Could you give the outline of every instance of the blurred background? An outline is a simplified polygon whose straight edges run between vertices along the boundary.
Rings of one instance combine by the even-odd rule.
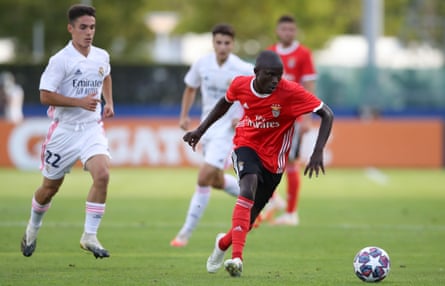
[[[159,165],[194,164],[199,161],[187,151],[178,151],[179,162],[167,153],[169,139],[180,143],[181,132],[177,129],[177,120],[184,85],[183,78],[190,64],[200,56],[212,50],[210,29],[217,23],[223,22],[232,24],[237,32],[235,53],[249,61],[253,61],[258,52],[276,41],[275,34],[276,19],[283,14],[295,15],[299,29],[298,40],[312,50],[318,74],[316,89],[317,96],[332,107],[337,117],[329,158],[334,166],[442,167],[444,163],[445,75],[444,61],[445,43],[445,0],[244,0],[174,0],[152,1],[89,0],[79,2],[95,6],[97,10],[97,28],[94,44],[107,50],[111,55],[116,121],[116,140],[128,140],[114,144],[116,154],[122,154],[122,165]],[[23,117],[19,114],[11,120],[16,126],[3,127],[0,165],[23,166],[17,163],[34,158],[38,148],[36,134],[28,136],[20,152],[15,149],[18,143],[5,138],[16,138],[14,134],[27,134],[23,129],[35,131],[39,117],[45,118],[46,107],[40,105],[38,88],[40,76],[50,56],[66,45],[71,38],[67,30],[66,10],[77,1],[25,0],[0,0],[0,64],[1,82],[15,82],[16,94],[22,93],[22,105]],[[159,143],[138,155],[134,154],[139,137],[156,137]],[[13,153],[30,153],[27,159],[11,159]],[[167,125],[179,139],[163,134]],[[193,110],[193,115],[199,115],[199,98]],[[139,124],[151,129],[143,136]],[[138,164],[130,160],[128,155],[139,159]],[[364,157],[359,163],[351,159]]]

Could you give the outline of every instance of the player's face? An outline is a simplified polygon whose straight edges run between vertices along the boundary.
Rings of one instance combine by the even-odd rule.
[[[221,34],[215,34],[213,38],[213,46],[217,57],[218,63],[223,63],[228,57],[231,52],[232,52],[234,44],[234,41],[232,37],[227,35]]]
[[[71,32],[73,45],[77,48],[84,49],[88,49],[92,44],[95,33],[96,22],[95,17],[85,15],[76,19],[72,24],[68,24],[68,31]]]
[[[279,24],[278,25],[276,31],[277,36],[280,43],[281,43],[285,46],[287,46],[291,45],[295,38],[297,33],[297,28],[295,24],[296,23],[288,22],[284,22]]]
[[[281,68],[261,68],[255,70],[256,75],[254,83],[254,87],[256,91],[262,94],[269,94],[273,92],[276,88],[278,84],[281,79],[283,73],[283,69]]]

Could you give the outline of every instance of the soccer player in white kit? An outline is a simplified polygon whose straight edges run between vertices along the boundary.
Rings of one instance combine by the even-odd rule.
[[[30,218],[21,245],[21,250],[24,256],[28,257],[32,255],[36,247],[37,235],[42,223],[43,216],[50,206],[53,197],[62,185],[65,176],[70,170],[77,160],[81,161],[85,170],[90,172],[93,182],[87,197],[84,230],[80,240],[80,247],[91,252],[97,258],[109,257],[108,251],[101,245],[96,236],[105,208],[105,204],[109,179],[109,162],[110,156],[107,142],[102,124],[101,117],[107,118],[114,116],[112,93],[112,84],[110,72],[109,55],[105,50],[92,46],[96,25],[95,8],[87,5],[72,5],[68,11],[68,30],[72,37],[71,41],[61,50],[52,57],[41,77],[40,84],[40,99],[42,104],[49,105],[48,116],[53,119],[46,138],[42,146],[42,160],[41,169],[43,177],[42,185],[35,192],[32,201]],[[101,95],[103,95],[105,103],[101,116]]]
[[[209,201],[211,188],[220,189],[235,197],[239,196],[239,187],[237,179],[233,176],[223,172],[232,151],[234,130],[236,124],[243,114],[241,106],[235,105],[218,121],[209,129],[201,141],[204,161],[200,168],[194,194],[191,199],[185,222],[176,237],[171,241],[170,245],[176,247],[185,247],[204,212]],[[180,127],[187,131],[190,127],[189,111],[195,99],[197,89],[201,86],[202,106],[201,120],[205,118],[219,100],[224,97],[228,87],[235,76],[242,75],[253,75],[253,65],[242,60],[232,53],[235,33],[232,27],[226,24],[217,24],[212,31],[214,52],[200,58],[191,66],[184,79],[186,86],[183,94],[180,118]]]

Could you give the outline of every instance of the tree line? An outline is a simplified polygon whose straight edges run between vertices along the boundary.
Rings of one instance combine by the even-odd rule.
[[[296,17],[300,31],[300,40],[311,49],[320,49],[332,37],[339,34],[360,34],[362,27],[363,0],[227,0],[166,0],[160,1],[138,0],[125,1],[117,0],[91,0],[87,1],[97,8],[97,31],[94,44],[106,49],[111,53],[112,60],[127,63],[149,63],[151,60],[146,47],[154,40],[154,33],[147,28],[145,21],[148,14],[155,11],[172,11],[178,14],[178,24],[171,34],[178,35],[190,32],[197,33],[207,32],[217,23],[223,22],[232,24],[237,32],[236,41],[257,40],[264,48],[275,41],[274,31],[277,18],[283,14],[290,14]],[[66,29],[67,23],[66,13],[69,6],[77,2],[67,0],[1,0],[0,5],[0,37],[12,38],[16,45],[16,63],[28,63],[32,61],[33,39],[33,29],[39,22],[44,28],[44,61],[57,50],[64,46],[70,37]],[[445,1],[437,0],[381,0],[384,12],[384,35],[400,37],[403,41],[426,41],[443,49],[445,36],[444,31]]]

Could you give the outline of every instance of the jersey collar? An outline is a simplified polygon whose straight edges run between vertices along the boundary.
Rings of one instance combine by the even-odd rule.
[[[253,85],[255,78],[256,77],[253,77],[250,83],[250,88],[253,94],[258,97],[261,98],[266,98],[270,96],[272,94],[263,94],[259,93],[254,89],[254,85]]]
[[[293,52],[298,48],[300,44],[298,41],[294,41],[290,46],[285,48],[281,43],[277,43],[276,50],[278,54],[285,55],[289,54]]]

